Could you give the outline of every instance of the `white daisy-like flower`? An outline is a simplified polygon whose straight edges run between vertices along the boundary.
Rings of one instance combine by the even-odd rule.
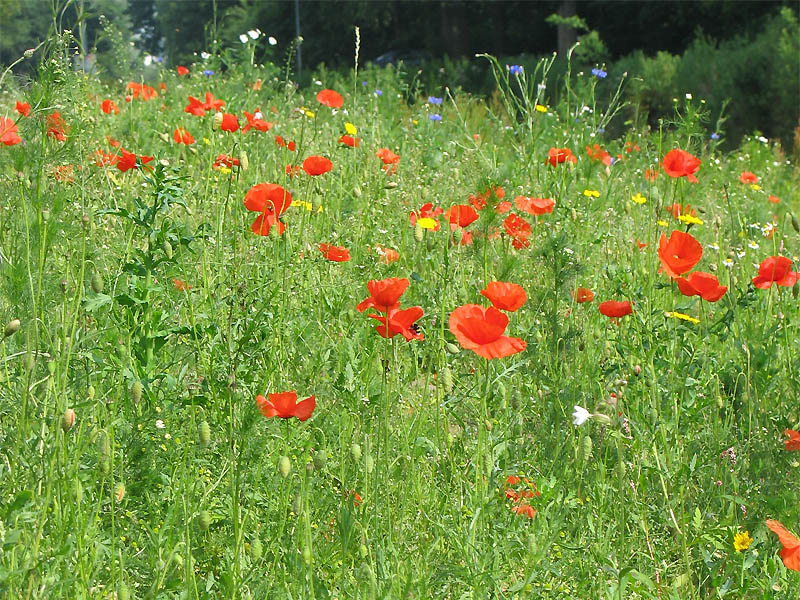
[[[248,30],[247,34],[251,39],[256,40],[260,37],[261,33],[261,31],[257,29],[253,30]]]
[[[158,429],[164,429],[165,427],[163,420],[159,419],[155,421],[155,427]]]
[[[754,250],[756,250],[759,248],[759,244],[754,241],[750,241],[749,243],[748,241],[748,247]]]
[[[269,45],[274,46],[278,43],[276,38],[272,36],[270,36],[269,35],[268,40]]]
[[[244,44],[248,42],[248,36],[245,34],[240,34],[239,37],[240,41]]]
[[[727,258],[723,259],[723,265],[728,268],[732,268],[734,264],[733,260],[730,258]]]
[[[574,426],[579,426],[586,422],[591,416],[588,410],[578,405],[574,405],[574,411],[572,414],[572,421]]]
[[[211,56],[211,54],[207,52],[204,51],[200,53],[201,58],[204,60],[206,60],[210,58]]]

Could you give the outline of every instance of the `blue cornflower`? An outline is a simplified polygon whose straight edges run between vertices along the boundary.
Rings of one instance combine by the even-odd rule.
[[[601,128],[598,128],[597,132],[601,134],[604,134],[606,130],[604,128],[600,127]]]
[[[710,138],[713,140],[718,140],[720,137],[718,133],[714,132],[715,133],[711,133]]]
[[[440,97],[430,96],[429,95],[428,100],[427,100],[429,104],[436,105],[441,105],[444,99]]]
[[[212,76],[214,73],[214,71],[209,69],[206,69],[203,71],[203,75],[208,76]]]
[[[607,77],[607,72],[604,70],[596,68],[592,68],[592,75],[602,79]]]
[[[523,67],[520,65],[507,65],[507,68],[511,74],[516,75],[521,75],[523,71]]]
[[[368,84],[368,82],[366,81],[362,81],[362,86],[366,87]]]
[[[432,121],[437,122],[442,120],[442,116],[437,113],[433,113],[429,115],[429,119]]]
[[[375,96],[379,96],[378,97],[382,96],[383,93],[381,89],[376,89],[374,92]]]

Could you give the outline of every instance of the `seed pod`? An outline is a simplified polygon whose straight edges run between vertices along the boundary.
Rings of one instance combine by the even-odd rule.
[[[319,470],[323,470],[327,463],[327,458],[328,458],[326,450],[322,449],[315,453],[313,460],[313,464],[315,469]]]
[[[54,376],[56,369],[56,361],[51,358],[46,362],[48,372],[50,376]]]
[[[167,259],[172,259],[173,255],[173,249],[169,241],[165,239],[162,244],[162,249]]]
[[[143,384],[139,381],[135,381],[131,386],[130,391],[131,399],[134,404],[137,404],[141,401],[143,392]]]
[[[216,113],[215,113],[212,120],[213,124],[214,129],[220,129],[222,125],[223,119],[223,114],[224,113],[218,112]]]
[[[424,238],[424,230],[420,222],[416,221],[414,228],[414,238],[417,243],[423,242]]]
[[[4,333],[4,337],[8,337],[16,333],[20,328],[22,322],[18,319],[13,319],[6,325]]]
[[[45,224],[49,221],[50,215],[50,211],[46,209],[43,209],[41,213],[42,220]]]
[[[261,542],[260,538],[254,538],[250,544],[250,549],[249,549],[251,557],[254,561],[258,561],[261,557],[263,552],[263,546]]]
[[[99,435],[97,444],[98,458],[98,466],[102,474],[106,474],[110,471],[111,465],[111,448],[110,439],[108,435],[105,431],[101,431]]]
[[[351,445],[350,452],[352,457],[355,462],[359,462],[361,458],[362,454],[362,450],[359,444],[354,443]]]
[[[68,432],[74,425],[76,417],[74,410],[70,408],[65,410],[62,416],[61,423],[61,427],[64,432]]]
[[[442,371],[442,381],[444,388],[447,393],[451,393],[453,389],[454,385],[454,381],[452,372],[449,367],[445,367]]]
[[[371,474],[373,472],[374,468],[375,462],[372,456],[371,455],[367,455],[365,461],[365,467],[367,474]]]
[[[206,531],[209,529],[211,522],[211,516],[208,510],[201,510],[197,517],[197,525],[201,531]]]
[[[793,215],[792,213],[791,218],[792,225],[796,232],[800,233],[800,222],[794,214]]]
[[[458,345],[457,345],[453,343],[449,342],[445,344],[445,348],[449,353],[454,354],[458,354],[461,350]]]
[[[102,277],[99,272],[94,272],[91,278],[90,283],[91,288],[95,293],[99,294],[103,292],[104,286],[104,282]]]
[[[211,434],[210,430],[210,426],[208,422],[204,420],[199,424],[198,429],[198,439],[199,443],[202,448],[207,448],[210,444]]]
[[[279,458],[278,465],[278,471],[280,475],[284,478],[288,477],[291,470],[291,463],[289,458],[284,455]]]
[[[119,482],[115,485],[114,492],[114,497],[117,503],[121,503],[125,496],[126,490],[124,483]]]
[[[577,212],[573,207],[570,212],[571,218],[573,221],[577,221],[578,217]]]
[[[588,435],[586,435],[582,438],[579,450],[579,458],[582,462],[586,462],[590,459],[592,455],[593,445],[592,438]]]

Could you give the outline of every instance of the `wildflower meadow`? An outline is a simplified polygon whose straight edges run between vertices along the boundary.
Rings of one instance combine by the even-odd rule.
[[[406,69],[366,67],[357,61],[348,72],[317,71],[309,87],[296,87],[287,64],[255,64],[244,39],[240,55],[207,53],[193,65],[150,64],[147,77],[108,81],[73,70],[68,31],[25,55],[45,54],[34,77],[23,84],[6,70],[0,83],[0,421],[0,596],[11,599],[350,598],[800,599],[800,176],[790,149],[753,131],[735,151],[722,152],[726,120],[711,122],[702,97],[676,97],[674,118],[651,128],[610,127],[621,108],[626,76],[602,64],[582,72],[552,56],[533,67],[507,64],[483,54],[496,79],[496,94],[483,100],[450,88],[420,89]],[[598,80],[614,81],[618,94],[597,96]],[[568,66],[551,76],[556,59]]]

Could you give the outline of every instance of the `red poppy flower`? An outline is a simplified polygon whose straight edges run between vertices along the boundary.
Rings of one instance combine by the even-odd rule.
[[[213,95],[209,92],[206,92],[205,97],[205,101],[202,105],[203,109],[209,111],[211,110],[220,111],[223,105],[225,105],[225,101],[220,99],[215,99]]]
[[[177,70],[178,75],[182,77],[189,73],[189,69],[184,66],[177,66],[176,70]]]
[[[263,85],[263,80],[259,79],[253,84],[252,89],[255,91],[260,91]]]
[[[95,166],[100,167],[114,165],[119,161],[119,155],[105,152],[101,149],[98,149],[95,154]]]
[[[768,289],[774,283],[784,287],[792,287],[800,276],[798,273],[791,270],[792,265],[792,261],[786,257],[778,256],[773,256],[764,260],[760,265],[758,275],[752,281],[756,288],[763,289]]]
[[[345,134],[341,136],[338,140],[338,142],[349,147],[353,148],[357,148],[360,144],[361,138]]]
[[[213,164],[213,168],[217,169],[221,166],[224,166],[229,169],[240,166],[240,162],[238,158],[234,158],[234,157],[223,154],[219,154],[216,158]]]
[[[703,252],[701,244],[691,235],[674,229],[667,242],[666,235],[662,233],[659,244],[658,255],[662,265],[662,269],[670,278],[675,278],[691,270],[699,261]]]
[[[239,124],[238,119],[235,114],[227,113],[221,113],[221,118],[219,112],[216,116],[216,120],[219,124],[219,126],[222,131],[233,132],[237,131],[239,128]]]
[[[121,143],[117,140],[110,136],[106,136],[106,140],[110,146],[116,148],[120,147]]]
[[[109,114],[113,113],[118,115],[120,111],[117,105],[110,99],[107,99],[102,101],[101,106],[102,113]]]
[[[292,178],[297,175],[299,175],[301,169],[299,165],[293,165],[287,164],[285,168],[286,175],[290,178]]]
[[[695,216],[697,215],[696,210],[692,209],[690,203],[683,206],[679,203],[673,203],[675,204],[668,205],[664,207],[664,210],[670,213],[674,218],[678,219],[682,215],[688,215]]]
[[[536,512],[534,508],[530,505],[523,502],[511,508],[512,512],[520,516],[526,516],[532,520],[535,516]]]
[[[594,161],[599,161],[609,167],[612,163],[612,159],[609,153],[600,147],[599,143],[592,146],[586,146],[587,155]]]
[[[625,153],[629,153],[633,150],[638,151],[636,152],[640,151],[640,147],[638,144],[634,146],[633,142],[629,141],[625,143]]]
[[[512,203],[508,201],[504,201],[499,203],[495,208],[495,211],[499,214],[504,214],[510,211],[513,207]]]
[[[483,210],[487,205],[486,201],[488,196],[488,191],[486,195],[482,194],[470,194],[468,197],[468,202],[477,210]]]
[[[124,149],[120,149],[121,155],[116,164],[117,167],[120,171],[125,172],[133,168],[137,168],[137,155]],[[153,160],[153,156],[148,156],[140,155],[138,158],[141,165],[143,166],[147,163]]]
[[[755,174],[751,172],[745,171],[740,174],[739,179],[740,182],[746,184],[756,184],[759,178]]]
[[[767,520],[766,524],[772,531],[778,535],[779,540],[783,547],[780,554],[785,566],[791,570],[800,571],[800,539],[791,532],[782,524],[778,521],[774,520]]]
[[[19,101],[16,101],[15,108],[18,113],[24,117],[29,117],[31,110],[30,104]]]
[[[17,126],[13,120],[4,116],[0,116],[0,142],[7,146],[15,145],[21,143],[22,141],[17,132],[18,132]]]
[[[594,294],[589,288],[577,287],[573,293],[576,303],[580,303],[591,302],[594,298]]]
[[[261,395],[257,395],[257,405],[260,412],[267,418],[277,417],[285,419],[296,417],[302,422],[310,418],[315,408],[315,396],[311,396],[297,403],[297,395],[296,391],[289,391],[280,393],[268,394],[269,400]]]
[[[399,163],[400,157],[396,154],[387,148],[381,148],[376,152],[376,156],[381,159],[384,165],[390,165]]]
[[[646,248],[648,245],[648,243],[646,243],[642,242],[638,237],[635,242],[636,245],[639,250]]]
[[[303,161],[303,169],[308,175],[315,176],[321,175],[332,170],[332,163],[328,158],[321,156],[310,156]]]
[[[46,118],[47,132],[48,136],[52,137],[61,142],[65,142],[67,138],[68,127],[58,111],[49,114]]]
[[[395,250],[387,247],[383,247],[379,245],[375,245],[375,249],[381,257],[379,261],[387,265],[399,260],[399,253]]]
[[[174,286],[178,291],[183,292],[187,290],[190,290],[192,286],[187,284],[183,281],[174,277],[172,280]]]
[[[323,89],[315,96],[318,102],[326,106],[333,108],[340,108],[343,104],[343,97],[337,92],[330,89]]]
[[[445,212],[445,215],[453,231],[458,227],[465,228],[479,218],[479,216],[475,209],[471,206],[466,204],[461,204],[459,205],[454,205]]]
[[[483,296],[487,298],[495,308],[509,312],[514,312],[520,308],[526,302],[527,298],[525,290],[520,286],[514,283],[506,282],[492,281],[485,289],[480,292]]]
[[[514,202],[517,209],[533,215],[542,215],[548,213],[552,213],[555,202],[549,198],[535,198],[520,196],[515,198]]]
[[[348,249],[344,247],[335,246],[325,243],[321,243],[317,245],[324,257],[330,261],[335,262],[344,262],[349,261],[351,257]]]
[[[486,308],[473,304],[467,304],[454,309],[449,318],[449,329],[463,348],[470,350],[487,359],[506,357],[522,351],[526,348],[526,342],[518,338],[514,338],[503,335],[509,322],[508,316],[493,307]]]
[[[780,203],[780,198],[776,196],[772,195],[769,195],[768,197],[768,201],[771,203],[776,204]]]
[[[281,136],[277,135],[276,134],[275,139],[276,144],[280,147],[286,147],[290,151],[295,151],[296,147],[295,142],[291,141],[287,143]]]
[[[247,124],[242,129],[242,133],[247,133],[251,128],[263,132],[269,131],[273,125],[273,123],[263,120],[263,116],[259,108],[256,108],[255,113],[250,113],[244,110],[244,114],[247,120]]]
[[[693,296],[698,295],[708,302],[715,302],[722,298],[727,290],[727,286],[721,286],[717,277],[709,273],[696,271],[689,274],[687,278],[681,277],[676,279],[678,287],[682,294],[686,296]]]
[[[245,206],[248,210],[261,213],[251,225],[251,229],[255,234],[264,236],[268,235],[272,226],[277,226],[281,235],[286,227],[279,219],[292,203],[292,197],[284,188],[276,184],[268,183],[262,183],[251,187],[246,194],[244,202]]]
[[[189,96],[188,98],[189,104],[184,108],[184,112],[191,114],[195,116],[204,116],[206,112],[202,102],[196,98]]]
[[[417,306],[405,309],[393,308],[388,310],[386,314],[371,314],[367,316],[382,322],[376,327],[376,331],[383,337],[389,339],[400,333],[408,342],[413,339],[424,340],[424,335],[418,331],[418,327],[415,322],[424,315],[423,309]]]
[[[399,298],[409,286],[409,280],[406,278],[390,278],[383,280],[370,280],[367,285],[370,296],[356,306],[357,311],[362,312],[368,308],[373,308],[383,313],[399,307]]]
[[[574,165],[577,161],[577,157],[573,155],[572,151],[568,148],[557,148],[553,147],[548,152],[548,157],[545,162],[554,167],[567,161],[571,161]]]
[[[800,451],[800,432],[790,429],[786,429],[784,432],[788,439],[785,440],[785,447],[787,451]]]
[[[179,127],[174,130],[173,134],[173,138],[176,143],[182,143],[186,145],[190,145],[195,143],[195,139],[193,137],[189,132],[182,128]]]
[[[598,308],[602,315],[612,318],[620,318],[632,313],[632,307],[630,301],[618,301],[610,300],[601,303]]]
[[[701,161],[689,153],[679,149],[673,149],[664,158],[662,165],[666,174],[673,178],[686,177],[691,183],[697,183],[698,181],[694,174],[699,170]]]
[[[418,219],[429,219],[433,220],[432,230],[437,231],[440,229],[440,222],[435,218],[444,212],[441,207],[434,208],[432,203],[428,202],[421,207],[418,211],[411,211],[409,215],[409,219],[411,226],[415,226]]]
[[[135,82],[129,82],[125,88],[131,91],[130,95],[135,99],[140,98],[143,100],[149,100],[158,96],[158,92],[152,87],[148,85]]]
[[[504,228],[507,234],[512,237],[512,244],[514,248],[519,249],[530,246],[531,225],[524,219],[515,214],[510,214],[504,221]]]

